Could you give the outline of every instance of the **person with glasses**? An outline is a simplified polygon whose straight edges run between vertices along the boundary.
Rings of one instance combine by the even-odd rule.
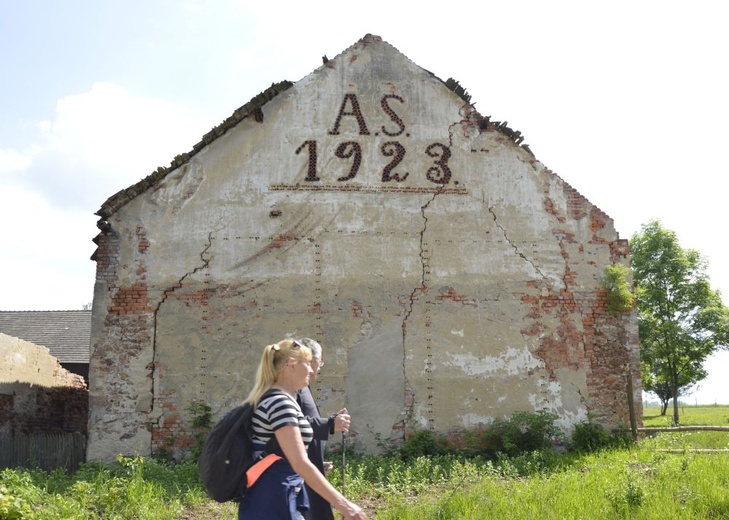
[[[254,386],[245,401],[254,405],[252,424],[252,439],[254,451],[263,451],[268,441],[274,436],[279,447],[274,452],[282,457],[265,470],[248,490],[239,504],[238,520],[303,520],[303,513],[310,507],[304,482],[340,512],[345,519],[362,520],[368,518],[359,506],[348,500],[331,485],[325,477],[308,458],[307,447],[314,437],[313,428],[301,411],[295,397],[298,390],[307,386],[313,373],[311,349],[297,340],[287,339],[265,346],[257,371]]]
[[[332,463],[324,460],[325,445],[330,435],[336,432],[349,432],[350,416],[344,408],[336,414],[328,417],[321,417],[309,385],[297,391],[296,399],[301,408],[302,412],[311,425],[313,432],[313,439],[308,446],[308,457],[323,475],[327,475],[332,467]],[[310,508],[304,515],[306,520],[334,520],[331,504],[307,485],[307,492]],[[322,348],[318,342],[309,338],[304,338],[300,340],[303,345],[310,348],[312,352],[311,364],[313,372],[309,380],[310,384],[315,381],[323,365]]]

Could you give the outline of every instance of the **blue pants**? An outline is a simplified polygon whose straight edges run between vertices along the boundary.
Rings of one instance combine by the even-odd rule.
[[[283,459],[275,463],[265,471],[254,485],[249,489],[240,503],[238,516],[239,520],[295,520],[300,518],[299,514],[309,510],[309,502],[302,477],[295,473],[287,461]]]

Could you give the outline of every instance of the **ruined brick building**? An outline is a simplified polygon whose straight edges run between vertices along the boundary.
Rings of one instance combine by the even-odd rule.
[[[632,374],[632,398],[640,418],[641,393],[636,312],[608,313],[600,283],[609,264],[629,264],[628,242],[619,238],[611,218],[536,159],[517,132],[478,113],[457,81],[443,81],[415,64],[377,36],[368,35],[296,83],[277,83],[242,107],[171,164],[108,199],[99,210],[90,369],[89,459],[110,459],[121,453],[184,452],[191,444],[191,419],[185,408],[195,401],[211,405],[215,418],[247,396],[263,346],[286,337],[314,337],[324,345],[326,366],[314,390],[325,414],[347,405],[353,416],[354,439],[360,448],[374,448],[376,438],[398,438],[407,427],[444,431],[485,422],[520,411],[550,410],[566,431],[589,415],[608,427],[629,424],[628,376]]]
[[[59,360],[51,354],[48,348],[0,332],[0,448],[4,437],[11,438],[15,435],[86,432],[88,417],[88,391],[83,377],[63,368]]]

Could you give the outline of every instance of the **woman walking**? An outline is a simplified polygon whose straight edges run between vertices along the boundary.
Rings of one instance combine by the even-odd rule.
[[[303,511],[308,510],[309,505],[304,482],[325,499],[347,519],[363,520],[367,518],[361,508],[348,500],[334,488],[308,458],[307,447],[313,437],[312,427],[303,415],[295,397],[297,391],[307,386],[313,371],[311,365],[312,351],[295,340],[286,339],[265,347],[257,371],[255,384],[246,401],[254,405],[252,438],[255,450],[263,451],[267,442],[275,436],[279,447],[277,453],[284,457],[271,465],[248,490],[239,505],[239,520],[301,520]]]

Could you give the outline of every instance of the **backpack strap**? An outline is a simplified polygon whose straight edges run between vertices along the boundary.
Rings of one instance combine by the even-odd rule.
[[[270,454],[280,448],[278,441],[274,434],[267,442],[263,450],[265,454]]]
[[[278,441],[275,434],[269,439],[265,445],[263,450],[263,454],[267,456],[280,448]],[[282,395],[289,395],[278,389],[271,388],[265,392],[259,401],[259,403],[265,398],[270,396],[279,394]],[[276,461],[272,461],[267,465],[271,464]],[[258,478],[259,475],[254,478]],[[260,473],[264,472],[262,470]]]

